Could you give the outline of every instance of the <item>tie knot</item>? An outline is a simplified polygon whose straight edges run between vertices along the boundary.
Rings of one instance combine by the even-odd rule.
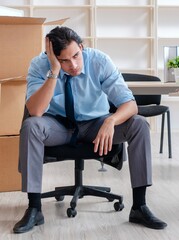
[[[66,73],[66,84],[68,81],[69,83],[72,77],[71,75],[67,75]]]

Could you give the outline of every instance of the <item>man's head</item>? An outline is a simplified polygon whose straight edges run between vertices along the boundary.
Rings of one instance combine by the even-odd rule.
[[[52,43],[52,45],[54,53],[59,61],[63,70],[73,76],[79,75],[81,73],[83,64],[82,50],[83,50],[82,40],[81,39],[76,32],[69,28],[65,27],[57,27],[52,30],[46,35]]]

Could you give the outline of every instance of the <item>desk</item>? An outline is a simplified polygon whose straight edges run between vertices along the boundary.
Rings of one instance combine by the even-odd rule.
[[[171,83],[153,82],[126,82],[130,90],[131,89],[133,93],[133,94],[137,95],[145,95],[166,94],[168,95],[170,93],[179,92],[179,88],[179,83]],[[178,94],[177,96],[179,96],[179,93]]]

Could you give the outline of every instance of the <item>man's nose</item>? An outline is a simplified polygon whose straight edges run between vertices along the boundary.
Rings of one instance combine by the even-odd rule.
[[[77,65],[76,61],[72,60],[71,63],[71,68],[75,69],[77,66]]]

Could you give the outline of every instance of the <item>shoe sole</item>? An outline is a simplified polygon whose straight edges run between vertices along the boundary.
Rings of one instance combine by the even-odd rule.
[[[146,223],[141,221],[137,219],[131,218],[129,218],[129,222],[142,225],[149,228],[154,229],[160,230],[165,228],[166,226],[163,227],[151,226],[147,224]]]
[[[15,234],[16,232],[17,234],[20,233],[24,233],[30,231],[32,229],[33,229],[34,226],[38,226],[44,224],[44,219],[42,219],[39,221],[33,226],[27,230],[26,231],[20,230],[19,231],[13,230]]]

